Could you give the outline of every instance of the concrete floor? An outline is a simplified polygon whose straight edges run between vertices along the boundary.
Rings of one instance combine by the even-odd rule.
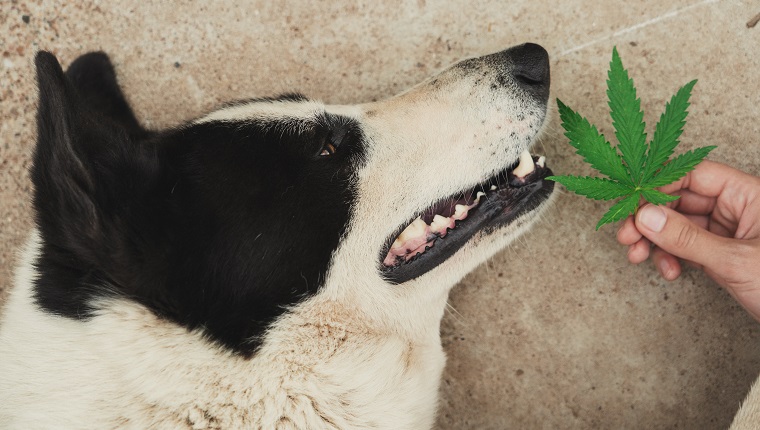
[[[485,1],[321,2],[248,1],[243,8],[230,1],[207,2],[3,0],[0,11],[0,298],[9,290],[14,251],[30,228],[29,154],[34,141],[35,87],[31,61],[38,48],[53,51],[65,65],[89,50],[108,51],[138,116],[150,127],[165,127],[198,115],[224,100],[297,90],[330,103],[352,103],[388,97],[456,60],[497,50],[526,41],[541,43],[552,54],[552,93],[610,132],[604,91],[607,65],[615,44],[635,80],[650,129],[668,98],[683,84],[698,77],[682,148],[718,144],[711,157],[760,175],[760,26],[748,28],[746,23],[760,11],[758,2],[732,0],[614,1],[600,0],[553,2],[546,0]],[[697,271],[687,271],[677,282],[662,282],[650,264],[632,267],[615,239],[614,225],[594,233],[594,225],[607,207],[566,193],[533,232],[466,278],[451,294],[451,307],[442,324],[442,336],[449,358],[443,381],[439,426],[446,429],[567,428],[725,429],[760,369],[760,328],[724,291]],[[555,173],[591,173],[565,142],[552,101],[553,118],[536,152],[545,153]]]

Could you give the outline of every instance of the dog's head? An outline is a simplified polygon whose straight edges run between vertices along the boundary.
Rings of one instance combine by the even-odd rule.
[[[39,85],[38,141],[33,168],[37,222],[42,240],[35,294],[42,309],[68,317],[86,319],[103,310],[111,297],[137,301],[161,316],[189,328],[203,330],[208,337],[245,355],[255,352],[269,326],[287,310],[307,300],[338,300],[389,327],[423,313],[439,319],[447,292],[455,282],[522,232],[543,207],[553,188],[542,161],[527,154],[544,121],[549,87],[548,57],[542,47],[528,43],[496,54],[462,61],[404,93],[380,102],[351,106],[330,106],[296,95],[236,102],[165,132],[142,130],[122,95],[106,55],[95,53],[81,57],[64,73],[53,55],[41,52],[36,59]]]

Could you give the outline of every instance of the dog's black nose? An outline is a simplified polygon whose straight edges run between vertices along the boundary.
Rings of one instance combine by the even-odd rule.
[[[514,47],[505,52],[506,56],[510,59],[513,66],[512,73],[517,82],[523,87],[543,97],[548,97],[550,78],[549,56],[547,52],[542,46],[532,43],[525,43],[525,44]]]

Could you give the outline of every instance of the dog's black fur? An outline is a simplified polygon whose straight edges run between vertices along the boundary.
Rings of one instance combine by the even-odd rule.
[[[36,300],[43,309],[68,318],[85,319],[93,315],[89,304],[101,297],[126,296],[188,329],[202,329],[209,338],[247,357],[254,353],[267,326],[288,307],[319,290],[332,254],[349,223],[355,192],[354,174],[363,161],[363,137],[359,128],[348,118],[327,114],[314,124],[289,127],[259,122],[233,126],[218,122],[191,124],[157,133],[141,127],[118,86],[111,63],[105,54],[95,53],[78,58],[64,74],[54,55],[41,51],[36,60],[39,87],[38,140],[32,172],[36,221],[45,246],[36,265],[40,275],[35,287]],[[332,156],[319,156],[327,142],[340,148]]]

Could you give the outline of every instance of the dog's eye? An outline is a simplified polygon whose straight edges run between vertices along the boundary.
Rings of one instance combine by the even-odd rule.
[[[328,142],[323,146],[322,150],[319,155],[322,156],[328,156],[334,154],[337,148],[332,144],[332,143]]]
[[[331,131],[325,140],[321,148],[319,155],[322,156],[329,156],[335,154],[335,153],[347,136],[347,131],[344,127],[340,127]]]

